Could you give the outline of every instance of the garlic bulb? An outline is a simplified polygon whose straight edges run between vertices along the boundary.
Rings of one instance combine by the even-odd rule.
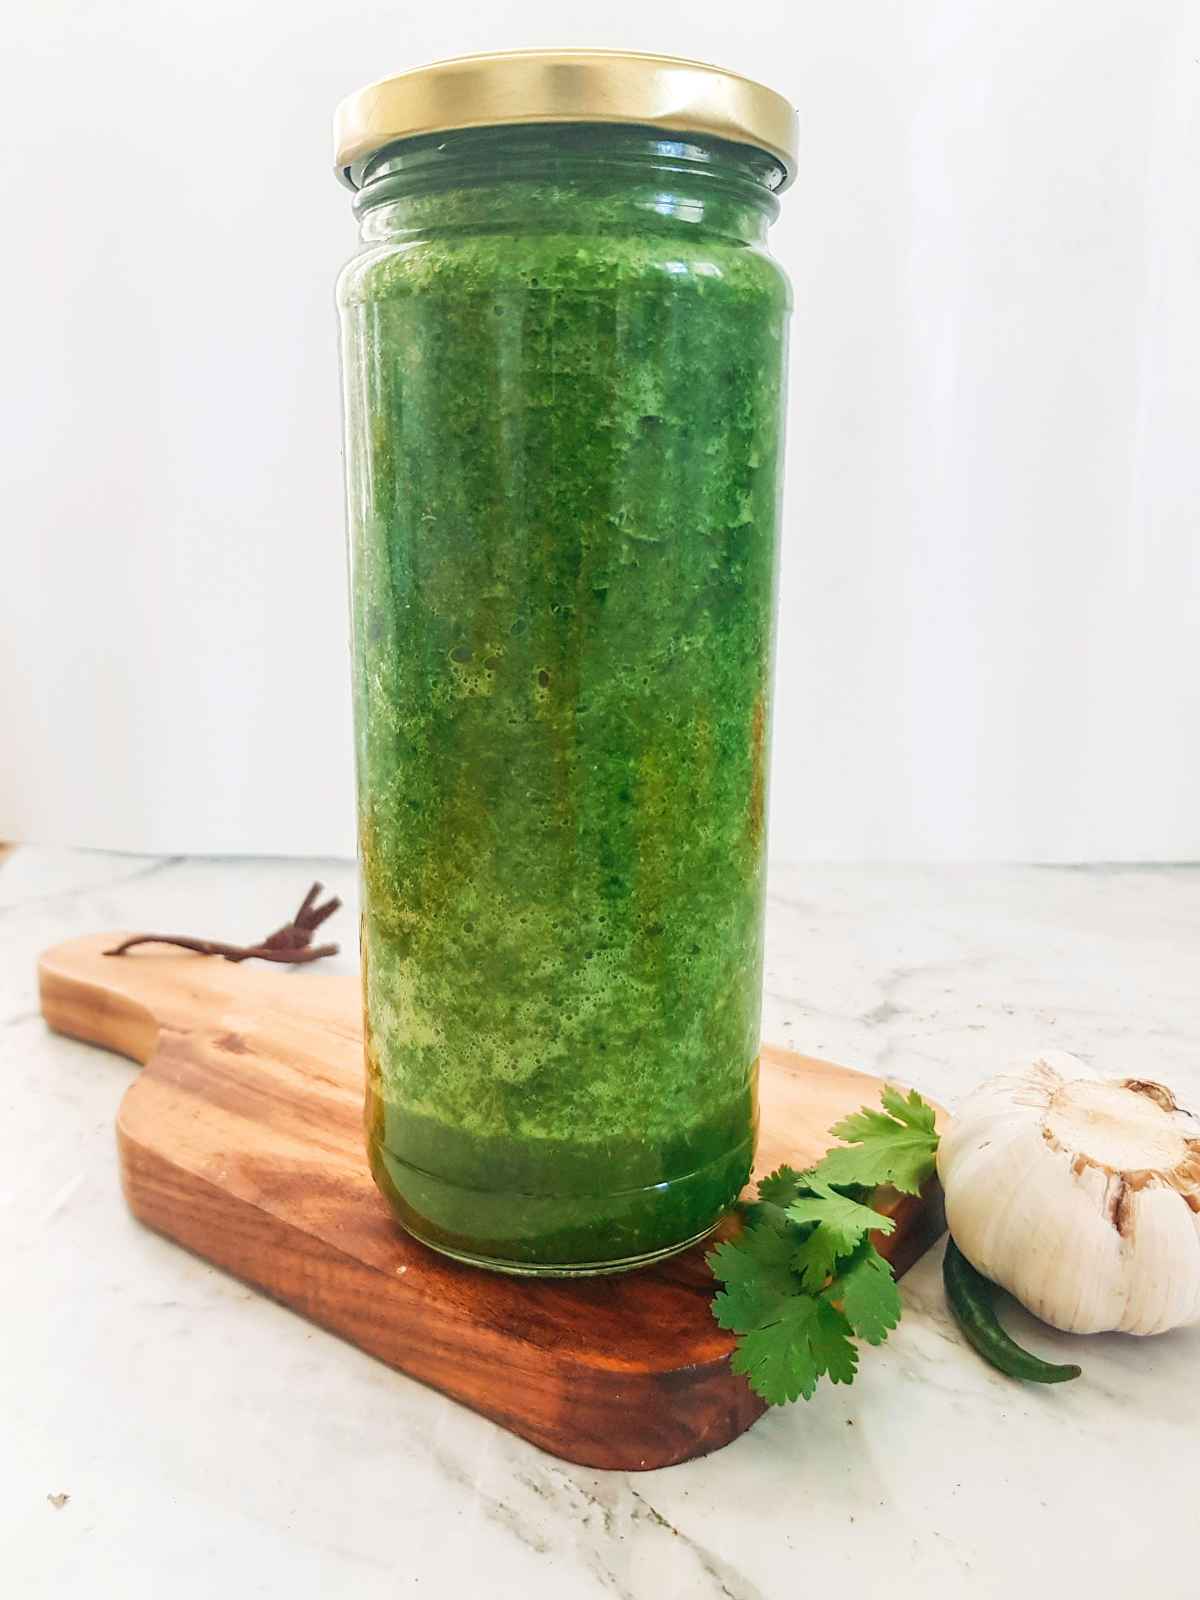
[[[1112,1330],[1148,1335],[1200,1320],[1200,1119],[1178,1107],[1169,1089],[1142,1079],[1102,1080],[1073,1055],[1056,1051],[990,1079],[968,1097],[940,1142],[937,1159],[950,1231],[962,1254],[987,1278],[1009,1290],[1036,1316],[1060,1329],[1079,1333]]]

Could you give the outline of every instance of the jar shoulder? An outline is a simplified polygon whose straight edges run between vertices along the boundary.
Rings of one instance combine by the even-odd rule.
[[[789,280],[780,265],[765,248],[692,228],[668,231],[587,233],[486,233],[430,235],[370,242],[347,263],[338,280],[338,301],[343,307],[399,299],[434,291],[443,295],[492,294],[544,290],[592,295],[669,287],[678,292],[722,298],[733,294],[786,312],[792,304]]]

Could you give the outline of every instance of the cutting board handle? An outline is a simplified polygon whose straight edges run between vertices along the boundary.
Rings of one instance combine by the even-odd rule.
[[[146,947],[121,958],[104,954],[129,935],[117,931],[70,941],[45,951],[38,962],[40,1004],[45,1019],[52,1029],[144,1063],[153,1055],[164,1029],[186,1031],[195,1018],[197,1003],[210,1007],[229,1001],[236,988],[236,974],[231,965],[211,957],[187,954],[165,947]]]

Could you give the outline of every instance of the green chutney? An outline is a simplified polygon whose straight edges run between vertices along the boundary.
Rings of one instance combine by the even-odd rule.
[[[778,162],[747,145],[644,128],[587,125],[476,130],[394,142],[366,166],[356,201],[363,246],[340,279],[346,414],[369,1152],[374,1178],[408,1231],[446,1254],[511,1272],[567,1274],[623,1270],[674,1252],[711,1230],[749,1178],[755,1142],[764,898],[764,843],[788,284],[762,243],[777,206]]]

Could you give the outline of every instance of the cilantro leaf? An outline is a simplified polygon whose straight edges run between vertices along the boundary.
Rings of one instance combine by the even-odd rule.
[[[854,1333],[874,1346],[882,1343],[900,1320],[901,1301],[890,1265],[865,1238],[852,1256],[841,1263],[837,1276],[825,1292],[824,1298],[838,1302]]]
[[[770,1284],[752,1279],[731,1285],[717,1294],[712,1305],[712,1314],[721,1328],[740,1334],[747,1334],[779,1320],[793,1295]]]
[[[803,1287],[808,1292],[815,1294],[821,1290],[832,1275],[840,1250],[836,1231],[815,1225],[795,1250],[792,1260],[793,1268],[800,1276]]]
[[[907,1096],[902,1095],[898,1086],[886,1083],[880,1097],[884,1109],[894,1117],[914,1129],[936,1137],[936,1115],[934,1109],[925,1102],[916,1090],[911,1090]]]
[[[848,1253],[854,1250],[865,1233],[873,1229],[887,1234],[894,1230],[895,1224],[893,1219],[847,1196],[838,1194],[810,1175],[814,1193],[800,1198],[787,1208],[788,1219],[796,1223],[815,1222],[819,1224],[818,1231],[827,1230],[829,1241],[836,1254]]]
[[[707,1258],[714,1275],[725,1283],[726,1288],[715,1297],[712,1309],[718,1324],[727,1330],[745,1334],[777,1319],[785,1302],[796,1294],[798,1285],[791,1269],[793,1243],[786,1235],[772,1228],[759,1226],[746,1229],[738,1238],[722,1244],[712,1251]]]
[[[783,1294],[794,1293],[796,1286],[790,1269],[795,1243],[787,1234],[765,1225],[747,1227],[737,1238],[721,1244],[708,1254],[707,1261],[715,1277],[729,1285],[757,1282],[769,1284]]]
[[[818,1302],[810,1296],[797,1295],[783,1302],[778,1319],[770,1324],[747,1333],[740,1340],[731,1361],[732,1370],[747,1377],[753,1390],[770,1405],[781,1405],[801,1397],[808,1399],[812,1395],[821,1372],[814,1358],[810,1337],[818,1312]]]
[[[785,1207],[796,1198],[802,1185],[801,1174],[785,1163],[758,1183],[758,1196],[761,1201],[773,1203]]]
[[[833,1383],[851,1383],[856,1373],[858,1357],[856,1348],[851,1340],[852,1327],[847,1317],[828,1301],[823,1299],[817,1302],[817,1314],[810,1327],[809,1341],[811,1357],[819,1373],[827,1373]]]
[[[844,1147],[830,1150],[815,1169],[815,1178],[831,1186],[864,1185],[872,1188],[886,1182],[902,1192],[917,1194],[934,1169],[938,1139],[933,1108],[927,1105],[915,1090],[904,1096],[895,1086],[887,1085],[881,1096],[885,1111],[863,1109],[846,1117],[829,1131],[833,1136],[846,1142]]]
[[[800,1397],[810,1398],[820,1377],[827,1374],[833,1382],[851,1383],[857,1369],[857,1352],[851,1340],[852,1328],[844,1314],[826,1301],[799,1294],[782,1303],[773,1321],[744,1335],[732,1359],[733,1370],[747,1376],[754,1391],[770,1404],[782,1404]]]

